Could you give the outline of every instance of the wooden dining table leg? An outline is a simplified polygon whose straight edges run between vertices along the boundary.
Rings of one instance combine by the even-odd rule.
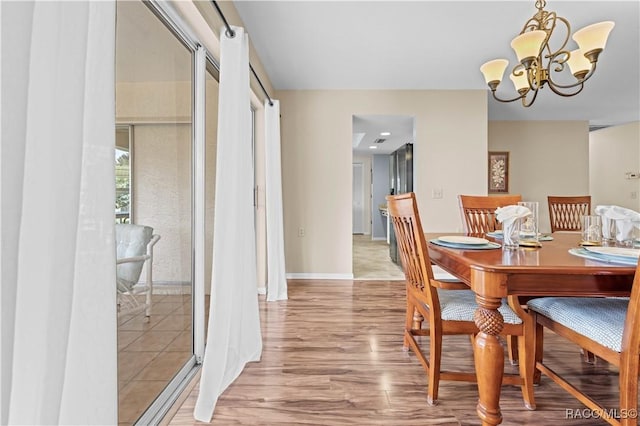
[[[474,350],[475,368],[478,381],[479,399],[477,406],[477,413],[483,425],[498,425],[503,421],[499,405],[501,386],[504,373],[504,349],[497,337],[504,327],[504,320],[498,309],[501,304],[501,298],[476,295],[476,300],[479,306],[474,314],[474,320],[480,331],[475,338]]]

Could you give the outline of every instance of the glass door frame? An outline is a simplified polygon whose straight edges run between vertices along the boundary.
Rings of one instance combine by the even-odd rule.
[[[204,281],[205,209],[204,173],[205,169],[205,117],[204,104],[206,51],[190,33],[187,27],[177,13],[165,2],[153,0],[143,0],[144,4],[150,9],[167,28],[191,53],[192,61],[192,138],[191,183],[192,199],[191,219],[192,263],[191,267],[192,285],[192,355],[153,402],[137,420],[135,425],[159,424],[171,408],[182,392],[199,371],[204,353]]]

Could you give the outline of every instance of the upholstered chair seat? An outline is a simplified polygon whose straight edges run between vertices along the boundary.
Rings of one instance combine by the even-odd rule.
[[[529,309],[539,313],[552,320],[616,352],[620,352],[622,347],[622,337],[629,298],[582,298],[560,297],[548,297],[529,300],[528,305]]]

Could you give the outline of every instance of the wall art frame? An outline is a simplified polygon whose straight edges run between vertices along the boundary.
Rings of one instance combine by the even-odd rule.
[[[490,151],[488,154],[488,193],[508,193],[509,189],[509,152]]]

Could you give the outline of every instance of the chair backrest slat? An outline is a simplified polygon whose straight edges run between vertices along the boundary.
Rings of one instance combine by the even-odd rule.
[[[551,232],[562,231],[579,231],[581,228],[581,218],[582,216],[591,214],[591,195],[584,196],[548,196],[549,215],[551,228]]]
[[[430,259],[414,193],[386,196],[389,216],[392,223],[398,244],[398,248],[408,287],[414,291],[422,294],[427,304],[432,307],[437,303],[437,297],[436,290],[429,284],[433,277]]]
[[[460,195],[458,196],[460,208],[463,218],[464,231],[468,234],[482,234],[501,229],[501,224],[496,220],[495,211],[498,207],[516,204],[523,199],[520,195],[488,196]]]

